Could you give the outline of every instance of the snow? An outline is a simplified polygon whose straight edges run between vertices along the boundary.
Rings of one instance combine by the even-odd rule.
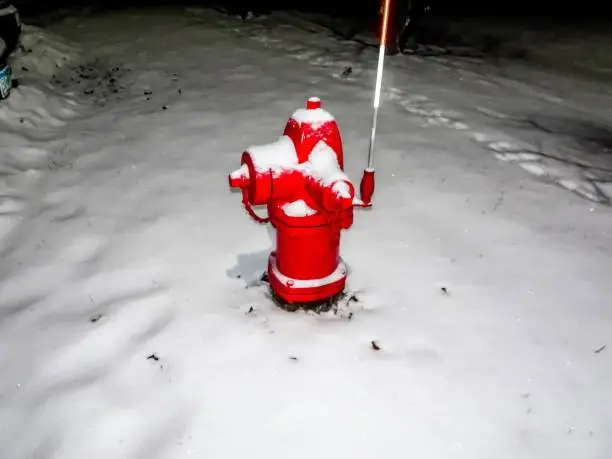
[[[246,151],[250,154],[255,169],[260,172],[266,172],[271,170],[276,174],[287,168],[295,167],[298,163],[297,154],[292,140],[287,136],[283,135],[277,141],[267,144],[248,147]]]
[[[24,128],[36,132],[31,135],[40,136],[46,131],[59,128],[78,115],[78,102],[69,94],[61,94],[49,83],[52,76],[56,79],[67,69],[79,63],[82,59],[81,49],[75,44],[68,42],[58,35],[34,26],[24,25],[22,35],[22,47],[13,59],[13,78],[25,83],[21,89],[12,91],[11,97],[0,106],[0,120],[5,124],[11,125],[13,129]]]
[[[290,202],[283,205],[282,208],[286,215],[292,217],[301,217],[310,216],[316,214],[316,210],[313,209],[308,206],[308,204],[302,199]]]
[[[233,179],[237,179],[241,178],[248,179],[249,177],[249,169],[247,165],[243,164],[240,168],[234,171],[229,176]]]
[[[309,109],[303,108],[295,110],[291,116],[291,118],[300,124],[304,123],[307,124],[312,124],[315,129],[319,126],[327,122],[335,121],[334,117],[326,110],[322,108]]]
[[[348,183],[344,181],[337,181],[332,187],[332,191],[342,198],[346,198],[350,199],[352,198],[351,193],[351,189]]]
[[[301,165],[305,173],[310,175],[318,180],[325,186],[329,186],[342,181],[350,182],[349,178],[340,167],[337,159],[337,155],[332,148],[323,141],[319,141],[313,148],[306,162]]]
[[[77,44],[68,41],[64,39],[59,35],[48,30],[30,25],[24,24],[21,40],[22,49],[18,51],[17,58],[19,63],[15,67],[15,77],[22,77],[28,76],[31,74],[50,79],[59,72],[65,69],[75,66],[83,60],[82,51]]]
[[[340,304],[337,314],[287,313],[273,306],[258,283],[274,239],[271,228],[253,223],[227,185],[227,173],[238,168],[244,145],[269,143],[308,94],[319,94],[338,121],[345,143],[347,176],[360,177],[368,151],[371,94],[377,50],[334,39],[325,29],[292,13],[245,22],[212,11],[175,9],[76,16],[42,29],[26,28],[26,40],[48,37],[14,63],[17,70],[29,58],[20,83],[0,110],[0,458],[100,458],[157,459],[267,457],[538,459],[608,458],[612,433],[612,368],[610,362],[612,218],[610,207],[585,198],[589,182],[606,195],[607,158],[574,139],[589,137],[595,125],[607,126],[610,94],[599,86],[518,64],[498,68],[483,61],[402,57],[388,60],[376,145],[377,187],[372,210],[356,213],[354,226],[342,236],[341,253],[348,266],[350,291],[358,300]],[[542,179],[522,169],[527,164],[543,169]],[[53,79],[50,62],[63,66]],[[494,155],[517,155],[510,161],[499,161]]]

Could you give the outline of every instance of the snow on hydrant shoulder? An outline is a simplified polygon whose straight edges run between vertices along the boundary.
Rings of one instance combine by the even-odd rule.
[[[297,155],[292,140],[286,136],[281,136],[277,141],[264,145],[250,146],[246,151],[253,160],[254,164],[258,170],[265,171],[270,169],[274,170],[295,165],[298,163]]]
[[[332,184],[330,183],[349,181],[348,177],[342,170],[338,162],[336,152],[328,145],[324,141],[319,141],[315,146],[309,156],[308,161],[305,166],[309,171],[313,175],[324,184]]]

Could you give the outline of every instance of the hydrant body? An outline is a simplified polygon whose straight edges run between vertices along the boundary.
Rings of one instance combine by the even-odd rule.
[[[241,167],[229,175],[230,187],[242,189],[244,205],[250,215],[260,223],[270,222],[276,230],[276,247],[269,256],[268,275],[271,289],[277,298],[287,304],[305,304],[326,301],[342,293],[346,285],[347,269],[340,256],[340,240],[341,230],[349,228],[353,221],[353,207],[355,203],[355,188],[343,170],[343,152],[341,136],[336,122],[329,112],[321,108],[319,98],[310,98],[305,109],[300,109],[293,113],[286,125],[283,134],[277,141],[270,144],[248,148],[242,155]],[[253,210],[253,205],[266,205],[268,213],[268,218],[259,218]]]

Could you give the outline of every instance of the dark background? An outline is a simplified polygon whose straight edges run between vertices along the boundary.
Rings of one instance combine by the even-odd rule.
[[[503,60],[518,60],[600,81],[609,81],[612,68],[612,55],[607,44],[612,34],[610,6],[608,1],[585,0],[578,2],[551,2],[543,0],[488,1],[476,0],[422,0],[430,7],[428,12],[418,21],[411,35],[418,54],[424,56],[448,55],[458,57],[483,58],[498,64]],[[262,13],[277,10],[295,10],[307,13],[321,13],[337,18],[325,24],[340,38],[346,39],[351,30],[363,32],[361,36],[376,37],[380,19],[378,13],[382,0],[363,0],[345,1],[323,0],[71,0],[13,0],[26,23],[42,26],[72,13],[66,9],[88,8],[88,12],[103,12],[107,10],[138,7],[183,6],[216,7],[236,15],[250,11]]]
[[[588,20],[607,21],[611,18],[609,2],[592,0],[567,2],[551,2],[543,0],[490,1],[486,2],[474,0],[461,1],[443,0],[430,0],[431,15],[451,17],[489,16],[511,20],[532,19],[549,19],[565,20],[569,22]],[[341,1],[319,0],[286,0],[254,0],[250,2],[242,0],[219,0],[214,4],[222,6],[236,5],[240,2],[246,6],[279,9],[288,9],[326,13],[340,17],[350,18],[358,16],[371,9],[376,9],[380,2],[368,0]],[[193,5],[208,6],[214,3],[209,1],[124,0],[14,0],[14,4],[18,7],[23,16],[29,16],[41,13],[48,13],[59,8],[92,6],[98,9],[115,8],[130,6],[140,7],[170,5]]]

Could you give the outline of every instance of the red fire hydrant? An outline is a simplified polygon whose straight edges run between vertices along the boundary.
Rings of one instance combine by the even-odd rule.
[[[276,249],[269,256],[268,277],[273,295],[284,304],[315,304],[331,300],[343,293],[347,277],[347,269],[339,254],[341,230],[349,228],[353,222],[353,207],[370,207],[371,192],[366,203],[355,197],[355,187],[343,170],[343,146],[338,126],[331,114],[322,108],[319,98],[310,98],[305,109],[296,110],[286,124],[283,134],[277,141],[266,145],[250,147],[243,153],[240,168],[229,175],[229,187],[242,189],[244,206],[252,218],[259,223],[271,223],[276,230]],[[259,217],[253,210],[253,205],[267,205],[268,218]]]

